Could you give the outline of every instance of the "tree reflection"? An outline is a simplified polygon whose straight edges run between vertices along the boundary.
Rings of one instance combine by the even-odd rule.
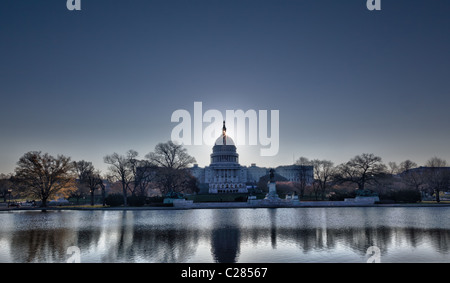
[[[173,229],[162,226],[144,227],[140,225],[136,225],[131,219],[126,219],[125,214],[114,230],[108,230],[103,231],[104,242],[107,243],[105,249],[104,254],[101,259],[102,262],[166,262],[170,263],[175,262],[185,262],[195,253],[200,231],[193,229]]]
[[[259,254],[266,254],[268,260],[280,261],[270,256],[288,246],[299,252],[294,261],[307,261],[319,252],[331,252],[344,249],[363,258],[369,246],[376,245],[384,254],[397,253],[404,250],[425,249],[431,255],[442,255],[444,260],[450,261],[450,230],[437,228],[391,227],[385,226],[363,227],[328,227],[324,225],[319,226],[285,225],[280,220],[277,209],[269,210],[267,219],[253,225],[242,225],[242,212],[227,210],[212,211],[212,226],[196,226],[194,218],[190,224],[183,221],[176,222],[186,224],[168,224],[163,221],[149,223],[138,219],[134,212],[120,212],[101,224],[77,222],[64,226],[60,222],[55,225],[41,228],[31,226],[27,229],[23,227],[16,231],[11,229],[15,225],[9,225],[0,231],[0,243],[2,243],[2,251],[8,251],[9,255],[1,257],[6,260],[16,262],[65,262],[68,257],[66,253],[69,246],[76,246],[81,249],[81,262],[180,262],[197,261],[199,254],[210,254],[210,259],[204,257],[203,261],[232,263],[239,262],[244,253],[252,253],[257,250]],[[398,259],[408,261],[421,261],[420,255],[412,253],[409,258],[396,257]],[[209,244],[209,250],[203,250]],[[95,214],[93,218],[100,216]]]
[[[43,230],[39,229],[37,230],[32,230],[14,234],[10,239],[10,249],[12,252],[11,257],[14,262],[23,262],[27,263],[32,262],[63,262],[65,258],[66,248],[64,246],[64,242],[71,241],[73,236],[70,230],[65,229]]]

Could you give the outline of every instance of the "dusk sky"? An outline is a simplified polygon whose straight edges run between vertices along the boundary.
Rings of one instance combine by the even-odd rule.
[[[171,114],[178,109],[186,109],[193,117],[195,100],[203,103],[203,110],[218,109],[225,115],[225,110],[280,110],[279,151],[275,157],[259,156],[260,145],[237,147],[241,165],[255,164],[270,167],[290,164],[300,156],[331,160],[337,165],[361,153],[373,153],[383,158],[382,162],[412,160],[421,165],[434,155],[450,161],[450,0],[382,0],[382,11],[368,11],[365,0],[117,0],[81,0],[82,11],[68,11],[65,0],[0,0],[0,173],[12,173],[20,156],[29,151],[38,150],[55,155],[63,154],[77,161],[85,159],[106,173],[103,157],[114,152],[123,154],[130,149],[138,151],[141,157],[154,150],[156,143],[168,141],[176,124],[171,122]],[[208,165],[212,146],[185,146],[201,166]]]

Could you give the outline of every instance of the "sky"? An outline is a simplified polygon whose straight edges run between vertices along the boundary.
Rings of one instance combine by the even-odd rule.
[[[81,11],[68,11],[65,0],[1,0],[0,9],[0,173],[12,173],[19,158],[29,151],[39,151],[69,156],[74,160],[88,160],[105,173],[104,156],[115,152],[123,154],[130,149],[138,150],[140,159],[153,150],[157,143],[170,141],[172,129],[178,124],[170,121],[172,113],[181,108],[194,115],[194,102],[202,102],[203,110],[216,109],[225,114],[226,110],[279,110],[279,152],[274,156],[259,156],[260,145],[237,147],[241,165],[255,164],[268,167],[291,164],[302,155],[311,159],[328,159],[339,165],[358,154],[372,153],[383,158],[382,162],[412,160],[421,165],[434,155],[450,161],[450,0],[381,0],[381,11],[368,11],[365,0],[92,0],[81,0]],[[212,147],[207,145],[186,145],[189,154],[193,155],[200,166],[208,165]]]

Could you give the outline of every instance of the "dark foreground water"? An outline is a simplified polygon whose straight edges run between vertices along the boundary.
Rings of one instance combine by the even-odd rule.
[[[74,253],[69,247],[75,246],[79,252],[81,262],[305,262],[365,262],[372,256],[377,256],[381,262],[450,262],[450,208],[418,207],[370,207],[366,208],[311,208],[163,210],[115,211],[50,211],[45,213],[38,211],[0,212],[0,262],[66,262]]]

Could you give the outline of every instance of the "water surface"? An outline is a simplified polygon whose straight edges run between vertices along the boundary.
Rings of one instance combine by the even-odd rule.
[[[370,257],[365,253],[371,245],[379,248],[381,262],[450,262],[450,207],[343,207],[335,208],[224,209],[171,210],[97,211],[17,211],[0,213],[0,262],[65,262],[69,257],[66,250],[72,246],[77,246],[81,253],[80,262],[365,262]]]

